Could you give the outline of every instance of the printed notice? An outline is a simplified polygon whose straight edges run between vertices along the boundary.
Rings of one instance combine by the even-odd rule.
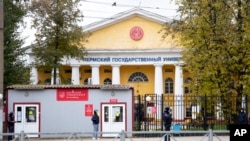
[[[85,116],[92,116],[93,114],[93,105],[91,104],[85,104]]]

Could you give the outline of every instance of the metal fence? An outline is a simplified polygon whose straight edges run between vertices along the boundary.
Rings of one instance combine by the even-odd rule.
[[[229,139],[229,131],[217,131],[209,129],[210,130],[204,131],[180,131],[176,132],[175,130],[167,131],[138,131],[128,132],[124,131],[116,132],[98,132],[99,135],[99,139],[103,141],[128,141],[126,140],[133,141],[165,141],[165,136],[170,136],[170,140],[173,141],[204,141],[202,140],[211,141],[228,141]],[[5,141],[8,135],[12,135],[16,138],[12,140],[14,141],[88,141],[92,140],[92,134],[94,134],[94,132],[83,132],[61,133],[28,133],[23,132],[19,133],[12,134],[4,133],[0,134],[0,136],[3,136],[3,141]],[[103,137],[101,136],[105,134],[113,135],[113,137]],[[30,137],[28,136],[32,136],[33,135],[37,135],[41,136],[38,138]]]
[[[139,131],[154,131],[163,130],[162,112],[166,106],[170,106],[172,110],[173,120],[173,124],[180,124],[182,130],[206,130],[210,129],[219,130],[227,130],[229,124],[232,124],[236,123],[238,112],[239,106],[245,108],[248,113],[247,104],[247,95],[241,96],[243,97],[231,96],[226,97],[220,96],[201,96],[187,95],[179,96],[167,94],[158,95],[154,94],[147,94],[145,95],[139,95],[134,97],[135,102],[134,111],[134,117],[135,121],[134,130]],[[240,101],[240,104],[236,103]]]

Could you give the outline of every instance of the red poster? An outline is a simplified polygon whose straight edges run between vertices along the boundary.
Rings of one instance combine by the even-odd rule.
[[[57,89],[57,101],[87,101],[88,99],[88,89]]]
[[[93,114],[93,105],[91,104],[85,104],[85,116],[92,116]]]
[[[157,107],[153,106],[155,107],[152,107],[152,114],[157,114]]]

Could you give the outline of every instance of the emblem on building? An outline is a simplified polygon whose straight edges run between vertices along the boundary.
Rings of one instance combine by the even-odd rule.
[[[142,38],[144,33],[142,28],[138,26],[135,26],[131,28],[130,33],[130,37],[134,40],[136,41],[141,39]]]

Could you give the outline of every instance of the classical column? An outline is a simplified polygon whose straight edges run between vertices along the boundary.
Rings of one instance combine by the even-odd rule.
[[[175,100],[174,114],[174,118],[176,121],[181,120],[179,121],[184,120],[184,109],[183,94],[184,90],[183,92],[183,72],[182,68],[183,64],[181,63],[177,63],[179,64],[175,64],[175,82],[174,86]]]
[[[30,76],[31,74],[30,79],[30,83],[33,85],[37,85],[38,83],[38,72],[36,67],[32,67],[31,70],[30,74],[31,72]]]
[[[61,81],[59,75],[59,70],[57,67],[56,72],[56,84],[61,84]],[[51,85],[55,85],[53,84],[54,80],[53,82],[54,78],[54,70],[52,67],[51,76]]]
[[[72,71],[71,80],[73,85],[79,85],[80,84],[79,79],[80,78],[79,71],[79,65],[71,65],[72,69]]]
[[[91,65],[92,69],[92,84],[97,85],[101,84],[100,83],[100,82],[99,78],[100,80],[99,76],[100,77],[99,73],[99,69],[100,65]]]
[[[163,94],[163,75],[162,68],[163,64],[154,64],[155,68],[155,83],[154,87],[155,91],[155,94],[159,95]]]
[[[112,65],[112,84],[120,84],[120,65]]]
[[[157,116],[160,120],[162,117],[162,111],[163,111],[161,107],[162,103],[161,95],[163,94],[163,73],[162,68],[163,64],[154,64],[155,68],[155,81],[154,85],[155,93],[157,96],[156,100],[158,101],[154,102],[158,104],[156,105],[157,111]]]

